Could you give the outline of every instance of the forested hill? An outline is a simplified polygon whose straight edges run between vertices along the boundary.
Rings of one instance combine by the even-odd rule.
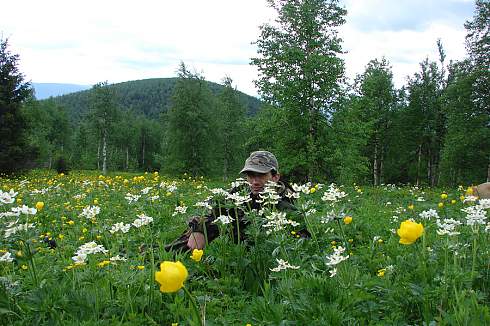
[[[141,114],[153,119],[157,118],[161,112],[166,111],[170,104],[175,84],[178,78],[155,78],[153,79],[148,79],[131,81],[109,85],[115,90],[116,102],[120,108],[133,111],[134,113]],[[87,90],[51,98],[58,104],[67,109],[72,120],[79,120],[84,113],[88,110],[91,90]],[[240,100],[246,108],[249,116],[255,115],[259,108],[261,101],[254,97],[238,91]],[[216,83],[206,81],[211,92],[216,96],[224,86]]]

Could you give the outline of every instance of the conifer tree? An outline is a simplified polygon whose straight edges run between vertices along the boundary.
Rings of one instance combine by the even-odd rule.
[[[21,112],[21,108],[24,102],[32,96],[32,90],[29,82],[24,82],[24,76],[19,70],[18,65],[19,55],[11,53],[8,48],[8,39],[0,39],[0,173],[11,173],[17,171],[27,163],[25,162],[33,157],[32,149],[27,144],[26,134],[27,126],[26,121]]]
[[[175,86],[172,98],[172,104],[167,113],[166,118],[166,142],[164,145],[164,159],[161,163],[164,170],[173,173],[189,173],[195,176],[204,175],[208,175],[213,167],[211,163],[212,156],[215,154],[211,143],[214,137],[214,129],[212,115],[213,106],[210,91],[207,86],[203,77],[197,73],[193,73],[188,70],[184,63],[181,63],[178,72],[178,80]]]

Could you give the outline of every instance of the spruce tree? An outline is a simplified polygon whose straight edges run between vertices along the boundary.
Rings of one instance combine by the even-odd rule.
[[[215,165],[211,164],[212,159],[215,154],[215,150],[212,143],[214,136],[215,129],[213,123],[213,105],[210,91],[203,77],[197,73],[193,73],[188,70],[183,62],[181,64],[178,73],[178,80],[175,86],[172,98],[172,104],[167,113],[165,118],[166,122],[166,142],[164,145],[164,152],[162,166],[165,171],[178,174],[189,173],[195,176],[204,175],[209,175]]]
[[[29,82],[24,82],[24,76],[19,70],[18,65],[19,55],[11,53],[8,48],[8,39],[0,39],[0,173],[10,173],[15,172],[26,165],[27,161],[33,157],[32,149],[28,146],[26,138],[27,124],[21,110],[23,103],[32,96],[32,90]]]

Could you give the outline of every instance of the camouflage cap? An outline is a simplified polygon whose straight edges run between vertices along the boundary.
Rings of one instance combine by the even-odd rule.
[[[267,151],[256,151],[251,153],[249,157],[246,159],[244,167],[240,172],[241,173],[251,172],[266,173],[273,171],[278,172],[278,162],[275,156],[271,153]]]

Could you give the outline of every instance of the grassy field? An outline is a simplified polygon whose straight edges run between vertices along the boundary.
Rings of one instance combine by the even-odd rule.
[[[247,229],[247,240],[235,245],[230,238],[230,224],[220,224],[221,236],[206,247],[200,260],[195,255],[167,253],[163,247],[186,230],[186,219],[207,213],[206,202],[219,199],[224,206],[233,207],[237,200],[227,199],[219,188],[229,189],[230,185],[184,175],[179,179],[169,179],[156,173],[99,175],[94,172],[73,172],[68,175],[59,175],[46,171],[36,171],[20,179],[0,178],[0,325],[199,325],[412,325],[490,325],[490,273],[488,200],[478,200],[465,192],[466,186],[455,189],[434,189],[389,185],[374,188],[351,185],[310,184],[297,186],[296,211],[280,217],[272,202],[262,213],[246,211],[251,224]],[[184,287],[174,292],[162,293],[154,273],[167,277],[160,265],[164,261],[180,261],[189,275],[183,281]],[[298,233],[305,226],[312,237],[302,238]]]

